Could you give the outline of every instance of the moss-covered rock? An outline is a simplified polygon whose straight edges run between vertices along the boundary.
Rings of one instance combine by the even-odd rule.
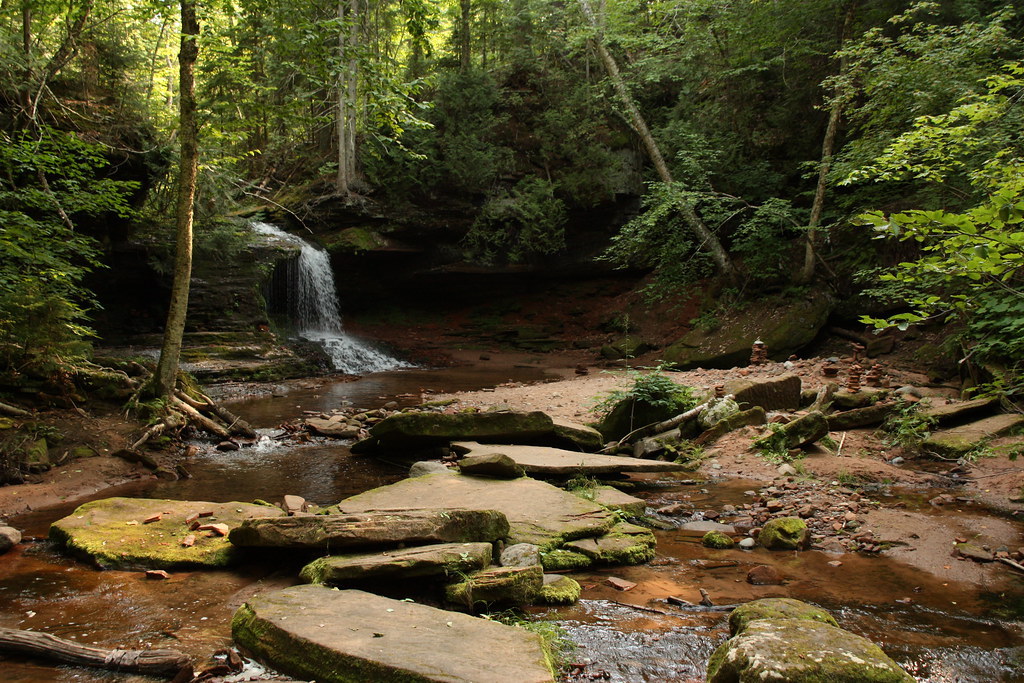
[[[612,360],[627,358],[633,358],[655,348],[637,335],[630,334],[619,338],[609,344],[600,348],[600,355],[605,358]]]
[[[465,580],[446,586],[445,598],[448,602],[459,605],[471,610],[489,609],[495,606],[520,606],[533,604],[540,594],[543,584],[543,569],[539,564],[525,567],[493,567],[469,574]]]
[[[721,532],[715,531],[709,531],[702,537],[702,545],[709,548],[718,549],[730,549],[734,547],[735,543],[731,537]]]
[[[656,538],[649,529],[625,522],[619,522],[606,535],[595,538],[584,538],[565,544],[564,548],[586,556],[597,563],[613,565],[635,565],[650,561],[655,555]]]
[[[89,559],[104,568],[135,568],[168,569],[186,567],[227,567],[239,558],[239,552],[219,531],[190,529],[194,517],[202,513],[201,524],[223,524],[230,528],[237,527],[247,518],[284,516],[283,510],[238,502],[220,503],[150,499],[111,498],[91,502],[81,506],[70,515],[53,523],[48,537],[72,554]],[[191,536],[192,544],[184,543]]]
[[[712,368],[725,368],[748,365],[753,341],[758,338],[764,342],[772,359],[784,359],[812,341],[827,320],[832,304],[826,292],[815,289],[801,298],[760,302],[755,306],[735,310],[722,317],[722,325],[712,330],[693,329],[662,352],[661,359],[683,370],[697,367]]]
[[[584,452],[595,452],[601,450],[605,444],[602,434],[595,428],[561,419],[553,418],[554,432],[554,443],[560,447],[565,448],[571,447]]]
[[[627,398],[618,402],[602,419],[596,426],[598,430],[606,440],[617,440],[639,427],[662,421],[673,417],[680,412],[675,406],[653,405],[644,401],[631,398]]]
[[[536,602],[545,605],[571,605],[579,601],[582,589],[579,583],[568,576],[549,574],[545,574],[543,578],[543,585]]]
[[[740,633],[721,645],[709,659],[707,679],[708,683],[737,683],[743,681],[784,681],[792,683],[911,683],[915,680],[873,643],[862,637],[828,624],[800,619],[765,619],[752,622]]]
[[[827,435],[829,431],[828,423],[824,415],[818,411],[812,411],[783,426],[780,431],[784,436],[786,447],[790,449],[798,448],[813,443]]]
[[[752,622],[763,619],[794,619],[814,621],[836,626],[838,625],[834,618],[827,611],[802,601],[790,598],[766,598],[744,603],[731,612],[729,619],[730,635],[736,635],[742,631]]]
[[[765,548],[772,550],[795,550],[807,547],[809,539],[808,529],[805,521],[797,517],[783,517],[770,520],[765,524],[757,538],[758,542]]]
[[[560,548],[547,551],[542,551],[540,554],[541,563],[545,571],[557,572],[558,571],[576,571],[588,568],[593,565],[593,560],[589,557],[579,552]]]

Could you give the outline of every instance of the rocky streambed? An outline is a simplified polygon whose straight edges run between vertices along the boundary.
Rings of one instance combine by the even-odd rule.
[[[701,455],[677,466],[661,451],[646,460],[621,455],[581,456],[563,423],[585,417],[585,404],[604,387],[622,385],[628,378],[595,376],[529,386],[498,386],[492,391],[429,397],[429,412],[458,418],[467,408],[545,414],[550,420],[520,439],[463,431],[431,435],[432,443],[397,446],[406,436],[380,446],[386,430],[377,429],[398,407],[367,412],[323,404],[309,420],[342,423],[355,431],[336,441],[313,435],[311,445],[295,445],[293,455],[307,459],[293,480],[283,469],[278,481],[248,479],[260,466],[248,454],[258,447],[198,456],[193,468],[199,481],[207,464],[218,474],[222,500],[278,499],[325,475],[329,479],[312,487],[322,510],[291,506],[292,520],[323,510],[336,515],[356,515],[382,509],[463,507],[470,501],[483,510],[517,503],[520,512],[503,511],[511,531],[501,539],[450,542],[490,544],[490,568],[466,565],[441,571],[443,581],[389,578],[374,589],[400,602],[410,596],[431,610],[460,603],[470,612],[493,604],[523,604],[529,614],[559,621],[579,645],[561,676],[575,680],[683,680],[702,677],[713,650],[727,637],[728,624],[719,608],[767,597],[793,597],[829,608],[843,628],[877,642],[918,680],[941,680],[959,666],[959,680],[1019,680],[1016,656],[1022,644],[1015,602],[1022,591],[1011,564],[1019,557],[1020,530],[1008,495],[1002,516],[993,516],[982,497],[1009,488],[986,484],[1018,475],[1016,460],[987,458],[919,469],[909,455],[881,443],[872,424],[832,430],[805,445],[783,465],[764,460],[750,445],[769,428],[745,424],[707,441]],[[301,569],[311,554],[290,548],[254,554],[230,571],[171,566],[163,582],[132,571],[87,572],[38,543],[28,543],[0,560],[0,590],[12,598],[0,625],[44,629],[113,644],[122,642],[116,628],[91,616],[67,619],[56,604],[89,595],[91,607],[118,595],[110,612],[123,623],[141,622],[133,634],[144,644],[181,643],[201,657],[228,644],[230,614],[269,614],[271,623],[302,609],[298,602],[283,613],[258,595],[294,600],[288,587],[300,578],[351,577],[353,563],[321,560],[316,569]],[[245,521],[228,522],[228,537],[184,523],[190,515],[166,514],[168,502],[118,521],[126,532],[172,525],[155,545],[180,551],[189,533],[224,544]],[[708,371],[672,375],[674,380],[711,390],[730,379],[773,380],[794,373],[811,399],[822,385],[811,363],[802,368],[778,364],[746,371]],[[802,521],[794,550],[772,550],[757,544],[763,528],[780,517]],[[474,599],[473,590],[492,590],[496,571],[530,577],[515,599]],[[544,606],[543,589],[565,575],[579,587],[580,600],[571,606]],[[399,453],[403,462],[439,454],[434,473],[412,479],[391,463]],[[556,514],[543,506],[542,486],[587,508]],[[794,407],[765,409],[765,419],[784,423],[812,411],[799,399]],[[703,541],[709,529],[721,530],[732,541],[754,540],[753,547],[710,548]],[[349,479],[369,472],[395,484],[362,495]],[[367,647],[381,649],[397,632],[367,623]],[[178,487],[189,498],[189,482],[155,482],[132,494],[161,495]],[[533,547],[526,560],[505,559],[500,552],[517,543]],[[369,435],[362,455],[349,455],[350,438]],[[355,562],[362,573],[398,548]],[[45,523],[22,522],[30,541],[45,532]],[[551,519],[562,519],[571,531],[552,536]],[[235,635],[258,630],[249,616]],[[464,562],[474,553],[468,548],[447,558]],[[234,459],[236,477],[216,467]],[[619,461],[620,471],[608,470],[601,457]],[[314,616],[308,628],[325,629],[327,621]],[[520,560],[538,570],[509,571]],[[553,441],[538,448],[538,430]],[[475,439],[532,442],[483,444]],[[867,408],[821,411],[829,416]],[[581,427],[575,439],[593,439]],[[67,680],[81,680],[79,672],[66,672]],[[471,574],[491,571],[473,584]],[[346,578],[332,581],[353,589]]]

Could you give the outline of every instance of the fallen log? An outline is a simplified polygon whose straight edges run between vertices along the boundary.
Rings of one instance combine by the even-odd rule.
[[[196,410],[210,417],[212,423],[214,417],[224,421],[228,434],[235,434],[249,438],[257,438],[255,430],[245,421],[225,408],[217,404],[208,396],[201,394],[201,400],[192,397],[180,390],[175,390],[175,397]]]
[[[690,419],[694,419],[707,408],[707,403],[703,403],[685,412],[660,422],[647,425],[636,429],[619,439],[618,444],[629,443],[631,439],[652,435],[660,434],[674,429]],[[608,449],[603,449],[600,453],[605,453]]]
[[[225,428],[216,422],[202,414],[195,408],[175,396],[170,398],[171,405],[176,409],[181,411],[192,421],[198,426],[208,432],[226,440],[231,438],[230,432]]]
[[[17,417],[25,417],[31,414],[27,411],[11,405],[0,402],[0,413]]]
[[[184,653],[168,649],[144,650],[108,650],[87,646],[46,633],[6,628],[0,628],[0,652],[32,656],[72,665],[93,667],[133,673],[156,675],[172,675],[189,666],[189,659]]]

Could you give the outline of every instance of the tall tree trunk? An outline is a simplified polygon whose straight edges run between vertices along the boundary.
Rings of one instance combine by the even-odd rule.
[[[196,118],[195,81],[194,69],[198,56],[199,25],[197,20],[195,0],[181,0],[180,4],[182,32],[179,55],[179,86],[180,162],[176,216],[176,251],[171,298],[160,357],[154,380],[157,395],[170,399],[174,393],[187,311],[192,262],[192,234],[198,158],[198,131]]]
[[[818,229],[823,211],[828,175],[830,171],[833,157],[835,139],[842,112],[842,99],[839,93],[835,93],[822,145],[822,151],[818,178],[810,215],[805,243],[803,264],[795,280],[796,284],[807,284],[813,279],[819,239]],[[840,50],[844,44],[854,15],[855,4],[848,7],[840,37]],[[846,71],[847,61],[844,57],[840,59],[839,71],[840,78]]]
[[[356,132],[358,112],[357,98],[358,64],[356,48],[359,44],[359,0],[350,0],[349,11],[350,15],[349,40],[350,56],[346,75],[349,107],[347,124],[348,128],[346,157],[349,165],[348,174],[350,183],[356,180],[357,176],[356,159]]]
[[[351,178],[349,174],[348,143],[349,130],[348,121],[349,116],[348,97],[348,82],[344,67],[340,67],[337,77],[336,88],[336,133],[338,149],[337,164],[336,192],[340,195],[347,195],[350,190]],[[337,8],[338,32],[338,65],[346,65],[346,46],[348,35],[344,24],[346,15],[346,0],[339,0]]]
[[[471,22],[471,0],[460,0],[461,17],[460,21],[459,32],[460,72],[467,73],[471,65],[471,56],[470,52],[471,42],[470,24]]]
[[[596,33],[594,41],[595,47],[615,90],[627,112],[628,116],[661,180],[667,184],[673,183],[673,177],[647,124],[628,91],[615,60],[604,44],[599,22],[589,3],[589,0],[579,0],[583,13]],[[708,251],[715,263],[719,273],[734,283],[737,278],[735,267],[718,238],[704,223],[691,204],[687,202],[680,202],[679,209],[687,226],[698,242],[698,248]]]

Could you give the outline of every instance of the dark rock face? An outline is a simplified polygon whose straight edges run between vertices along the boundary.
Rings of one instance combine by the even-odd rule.
[[[709,368],[727,368],[748,365],[753,341],[759,338],[764,342],[771,358],[781,360],[798,351],[814,339],[827,320],[833,303],[824,292],[812,292],[804,299],[771,307],[760,306],[729,314],[720,327],[712,331],[694,329],[663,351],[662,359],[682,370],[700,367]]]

